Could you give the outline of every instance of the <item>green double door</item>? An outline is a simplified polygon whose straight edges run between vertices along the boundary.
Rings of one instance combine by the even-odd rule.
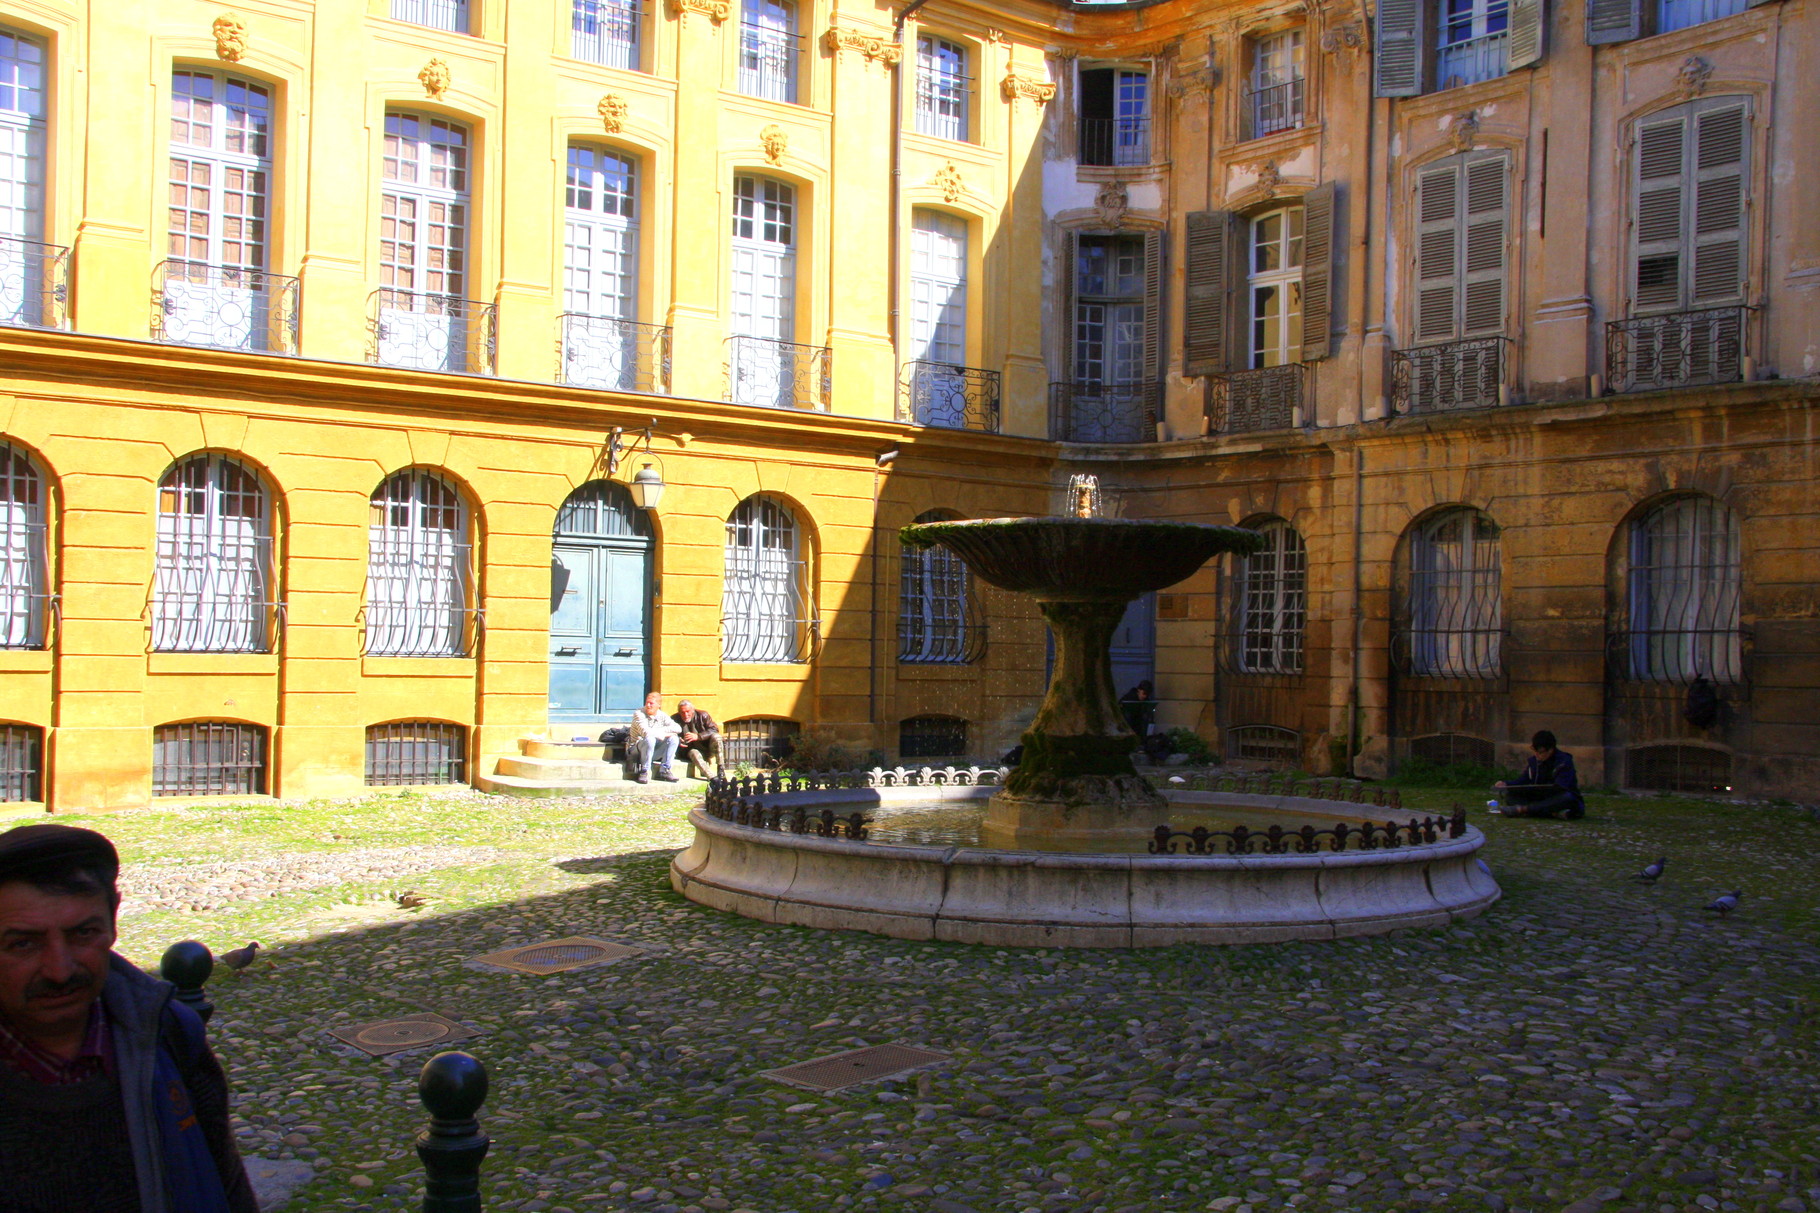
[[[642,704],[650,679],[650,627],[651,546],[648,539],[558,541],[553,545],[549,672],[549,718],[552,723],[624,724]]]

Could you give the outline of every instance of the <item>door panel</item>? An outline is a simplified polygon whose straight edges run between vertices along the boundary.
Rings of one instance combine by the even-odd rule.
[[[559,543],[553,547],[550,647],[550,718],[554,721],[625,722],[642,703],[648,680],[649,546]]]

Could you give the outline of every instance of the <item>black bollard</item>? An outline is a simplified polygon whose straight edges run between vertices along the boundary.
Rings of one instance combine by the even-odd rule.
[[[419,1078],[419,1097],[431,1115],[431,1127],[419,1133],[414,1144],[428,1176],[422,1213],[481,1213],[482,1205],[479,1193],[479,1168],[491,1144],[474,1116],[487,1096],[488,1080],[484,1065],[466,1052],[453,1051],[439,1054],[425,1063]]]
[[[192,1009],[206,1024],[211,1017],[214,1009],[203,988],[211,975],[215,963],[213,955],[207,947],[198,941],[189,940],[177,943],[168,948],[161,959],[160,974],[162,978],[176,986],[175,999]]]

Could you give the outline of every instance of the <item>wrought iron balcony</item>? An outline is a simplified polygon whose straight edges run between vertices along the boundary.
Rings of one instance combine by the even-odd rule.
[[[1458,87],[1500,77],[1507,73],[1507,33],[1501,32],[1437,47],[1435,80],[1440,89]]]
[[[217,266],[201,262],[174,259],[161,262],[154,272],[154,294],[151,331],[153,338],[166,343],[296,355],[301,291],[300,279],[259,270]]]
[[[53,329],[67,328],[68,279],[70,250],[66,247],[16,237],[0,236],[0,325]]]
[[[1247,93],[1246,111],[1249,121],[1248,138],[1257,138],[1279,131],[1301,127],[1304,119],[1305,80],[1297,78],[1278,84],[1252,90]]]
[[[1272,367],[1252,369],[1214,376],[1210,379],[1207,412],[1210,433],[1234,433],[1291,428],[1299,423],[1304,400],[1306,369],[1303,363],[1290,363]]]
[[[797,101],[798,65],[801,59],[802,37],[796,32],[750,22],[741,22],[737,80],[738,92],[743,95],[793,103]]]
[[[831,394],[831,353],[830,349],[750,336],[731,336],[726,339],[727,355],[728,400],[734,403],[776,408],[828,412]]]
[[[1509,338],[1486,337],[1396,351],[1392,355],[1392,408],[1396,414],[1429,413],[1494,407],[1506,402],[1505,378]]]
[[[1150,118],[1147,114],[1114,118],[1082,118],[1080,125],[1079,164],[1097,166],[1144,166],[1150,164]]]
[[[1161,384],[1152,383],[1055,382],[1050,385],[1050,438],[1055,441],[1087,443],[1136,443],[1157,441],[1157,422],[1161,412]]]
[[[669,394],[671,334],[670,327],[576,313],[564,313],[561,318],[562,364],[561,379],[564,384],[603,390],[665,395]]]
[[[630,0],[575,0],[572,21],[572,52],[575,58],[627,70],[639,70],[639,34],[643,16],[643,8]]]
[[[1747,0],[1663,0],[1658,11],[1656,32],[1664,33],[1704,23],[1742,12],[1747,6]]]
[[[1000,374],[994,371],[931,361],[914,361],[905,364],[900,371],[898,398],[898,421],[926,426],[998,432],[1000,427]]]
[[[469,32],[469,0],[391,0],[390,15],[393,19],[463,34]]]
[[[410,369],[488,375],[493,374],[496,338],[496,306],[435,293],[383,288],[369,296],[369,360],[375,364]]]
[[[1739,306],[1659,314],[1606,323],[1606,379],[1611,392],[1624,393],[1738,382],[1743,380],[1748,349],[1751,308]]]

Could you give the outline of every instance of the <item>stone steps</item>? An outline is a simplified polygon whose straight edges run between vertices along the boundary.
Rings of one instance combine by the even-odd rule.
[[[608,759],[609,748],[597,741],[554,740],[544,736],[531,736],[518,739],[519,755],[499,758],[494,774],[476,776],[475,785],[482,791],[522,797],[582,796],[632,792],[666,794],[689,787],[699,789],[705,786],[700,780],[687,779],[675,784],[656,780],[643,786],[627,778],[616,748]],[[674,769],[681,776],[686,765],[678,762]]]

